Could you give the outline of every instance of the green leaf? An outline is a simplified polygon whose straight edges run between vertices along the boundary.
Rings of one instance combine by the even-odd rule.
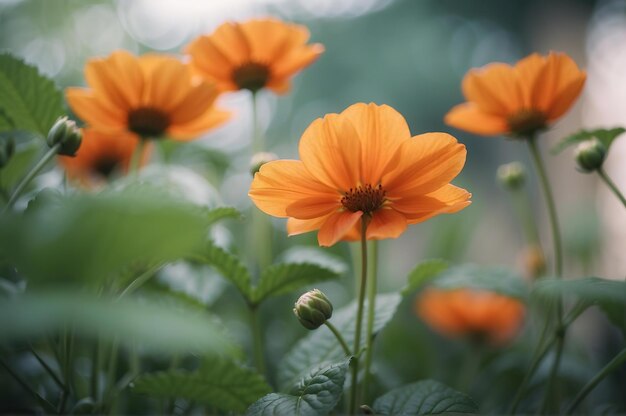
[[[527,289],[521,276],[509,269],[502,267],[486,267],[469,264],[453,267],[439,274],[432,284],[436,287],[449,290],[461,288],[467,288],[485,290],[524,300],[528,297]]]
[[[439,259],[434,259],[430,260],[427,260],[417,265],[411,272],[408,277],[408,285],[402,290],[402,294],[406,295],[421,287],[434,279],[449,267],[449,263],[447,261]]]
[[[558,154],[566,148],[575,144],[596,138],[606,147],[607,151],[615,139],[626,131],[626,129],[619,127],[611,129],[581,130],[565,138],[550,150],[554,154]]]
[[[133,385],[134,391],[159,398],[181,398],[214,407],[225,412],[230,411],[238,413],[242,413],[259,398],[269,393],[271,389],[262,376],[252,369],[244,367],[231,360],[211,358],[206,360],[197,371],[175,370],[146,374],[137,378]]]
[[[218,207],[207,212],[206,215],[208,224],[211,225],[223,219],[242,219],[242,214],[238,210],[232,207]]]
[[[611,280],[594,277],[588,277],[580,279],[570,280],[557,279],[543,280],[536,283],[532,293],[533,298],[545,301],[553,301],[562,296],[574,296],[580,301],[587,303],[591,306],[596,305],[605,313],[611,322],[619,328],[626,334],[626,281],[620,280]]]
[[[431,380],[425,380],[397,388],[392,390],[375,400],[373,407],[376,414],[385,415],[412,415],[457,414],[476,414],[479,410],[477,405],[470,397],[447,386],[439,382]]]
[[[338,274],[329,269],[310,263],[284,263],[270,266],[263,271],[258,286],[253,289],[252,296],[252,304],[259,304],[268,297],[273,296],[277,296],[288,293],[303,286],[318,282],[325,281],[338,278]]]
[[[271,415],[276,416],[284,415],[293,416],[314,416],[325,415],[332,411],[338,403],[342,394],[346,375],[349,365],[349,360],[329,365],[319,365],[303,378],[287,393],[274,393],[266,395],[253,404],[245,414],[252,416]]]
[[[292,384],[321,362],[337,362],[346,356],[330,329],[324,326],[312,331],[294,346],[279,364],[278,371],[278,383],[283,388]],[[379,333],[392,318],[401,300],[401,296],[395,293],[377,295],[375,304],[376,310],[374,325],[374,334]],[[343,336],[348,345],[352,346],[354,342],[354,335],[357,307],[356,301],[336,311],[331,318],[331,322]],[[366,330],[366,321],[364,319],[362,332]],[[367,304],[364,309],[364,316],[367,316]],[[365,337],[362,337],[362,347],[366,342]]]
[[[331,270],[338,274],[344,274],[349,268],[345,260],[338,256],[334,255],[319,247],[309,246],[293,246],[283,252],[280,257],[280,261],[286,263],[313,263]]]
[[[233,348],[226,334],[219,327],[214,317],[203,311],[178,306],[169,308],[157,300],[124,298],[117,300],[93,297],[82,292],[49,292],[17,296],[0,301],[0,331],[3,341],[18,341],[35,339],[71,326],[76,333],[83,336],[94,337],[98,336],[111,341],[117,339],[124,344],[140,343],[145,349],[157,352],[227,352]]]
[[[58,117],[64,114],[62,94],[56,87],[52,80],[40,74],[36,68],[9,54],[0,54],[0,108],[3,113],[3,118],[10,120],[13,125],[11,129],[24,130],[38,133],[45,138],[50,128]],[[6,122],[0,124],[6,130]]]
[[[41,146],[32,142],[24,145],[18,145],[16,151],[11,158],[6,166],[1,169],[0,176],[0,188],[7,190],[9,190],[14,186],[24,177],[27,172],[36,162],[36,161],[41,154]]]

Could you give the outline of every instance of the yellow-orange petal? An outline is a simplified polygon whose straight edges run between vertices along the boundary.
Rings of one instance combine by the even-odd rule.
[[[322,246],[332,246],[344,237],[354,226],[364,214],[360,211],[355,212],[345,211],[333,213],[329,216],[321,227],[318,233],[318,243]]]
[[[509,127],[506,118],[483,112],[475,103],[465,103],[454,106],[446,115],[443,121],[448,125],[474,134],[490,136],[503,134],[509,132]]]
[[[513,67],[509,65],[501,63],[493,63],[481,68],[470,70],[464,78],[462,84],[462,90],[467,100],[476,104],[483,112],[495,115],[506,116],[516,112],[522,108],[523,104],[523,94],[517,81]]]
[[[574,61],[566,54],[552,52],[545,58],[545,62],[535,81],[533,89],[533,108],[541,111],[545,114],[550,114],[557,97],[560,95],[573,84],[580,80],[581,74],[584,78],[584,73],[581,72]],[[572,99],[568,101],[566,109],[560,111],[562,115],[577,96],[577,93]]]
[[[297,235],[308,232],[319,230],[323,224],[326,220],[328,216],[323,217],[319,217],[317,218],[304,220],[291,217],[287,219],[287,228],[288,236],[292,236]]]
[[[371,220],[368,225],[366,233],[367,239],[375,239],[398,238],[406,229],[408,224],[405,216],[391,208],[383,208],[373,213]]]
[[[556,96],[547,114],[548,120],[553,121],[559,118],[569,110],[580,94],[584,86],[586,79],[586,74],[582,73],[580,77],[574,80]]]
[[[332,195],[318,195],[300,199],[287,206],[286,210],[287,216],[300,219],[310,219],[323,217],[334,211],[338,210],[342,207],[340,201],[340,194]]]
[[[111,131],[124,129],[126,125],[126,120],[124,112],[110,107],[97,98],[88,90],[81,88],[67,88],[65,94],[69,105],[78,116],[89,124],[102,130]]]
[[[144,79],[144,86],[141,97],[141,106],[147,106],[161,110],[168,113],[172,111],[188,96],[192,88],[192,74],[190,68],[178,60],[170,56],[157,54],[148,54],[142,56],[139,60]]]
[[[316,61],[325,50],[324,46],[320,44],[313,44],[307,46],[301,50],[294,51],[286,55],[278,62],[272,66],[272,76],[279,78],[288,77]]]
[[[223,124],[231,118],[231,113],[221,110],[213,108],[210,108],[205,114],[185,123],[178,123],[167,129],[167,134],[174,139],[184,141],[193,140],[207,131]]]
[[[459,211],[471,204],[471,194],[464,189],[455,186],[451,184],[448,184],[443,187],[435,191],[425,195],[420,194],[414,195],[408,195],[393,201],[391,204],[394,209],[402,213],[411,224],[423,221],[436,215],[447,213],[454,213]]]
[[[522,59],[515,64],[514,69],[518,83],[520,84],[523,100],[523,108],[529,109],[535,107],[534,103],[536,100],[535,93],[536,95],[535,87],[537,80],[546,64],[546,58],[536,53],[534,53]]]
[[[223,53],[221,49],[216,46],[212,38],[205,35],[197,38],[188,45],[185,52],[193,57],[190,63],[195,69],[211,78],[218,80],[223,80],[231,78],[234,65],[229,59],[227,55]]]

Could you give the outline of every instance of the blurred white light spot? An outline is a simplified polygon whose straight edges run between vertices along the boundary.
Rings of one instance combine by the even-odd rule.
[[[63,42],[55,38],[38,38],[28,43],[19,53],[27,61],[37,66],[42,73],[51,77],[57,75],[63,67],[66,56]]]

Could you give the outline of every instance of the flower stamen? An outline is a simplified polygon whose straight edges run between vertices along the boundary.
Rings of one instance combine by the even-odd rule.
[[[270,71],[267,65],[253,62],[248,62],[233,71],[233,80],[239,89],[247,89],[254,92],[259,90],[265,86],[269,79]]]
[[[381,184],[375,187],[369,184],[362,186],[358,186],[354,188],[350,188],[344,195],[341,200],[342,205],[348,210],[354,212],[361,211],[365,214],[371,214],[382,206],[385,200],[386,191],[383,189]]]
[[[148,107],[143,107],[130,111],[128,115],[128,129],[145,139],[152,138],[152,139],[161,137],[167,129],[170,123],[169,117],[163,112],[157,109]]]

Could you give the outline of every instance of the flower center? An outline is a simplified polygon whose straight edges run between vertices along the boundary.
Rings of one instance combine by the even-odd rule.
[[[255,92],[264,87],[269,79],[270,73],[268,66],[266,65],[253,62],[249,62],[242,65],[233,71],[233,80],[240,89],[246,89]]]
[[[96,174],[105,178],[109,178],[112,174],[118,167],[120,162],[117,158],[110,156],[104,156],[95,162],[94,167],[93,165],[93,170]]]
[[[370,214],[382,206],[385,200],[386,191],[382,187],[380,184],[376,187],[369,184],[362,186],[358,186],[355,188],[350,188],[344,195],[341,200],[342,205],[348,210],[354,212],[361,211],[365,214]]]
[[[513,136],[528,137],[545,128],[547,123],[546,116],[540,111],[529,109],[522,110],[513,115],[508,118],[508,124]]]
[[[161,137],[168,127],[170,122],[168,116],[163,112],[153,108],[146,107],[133,110],[128,114],[128,125],[130,130],[145,139],[153,139]]]

